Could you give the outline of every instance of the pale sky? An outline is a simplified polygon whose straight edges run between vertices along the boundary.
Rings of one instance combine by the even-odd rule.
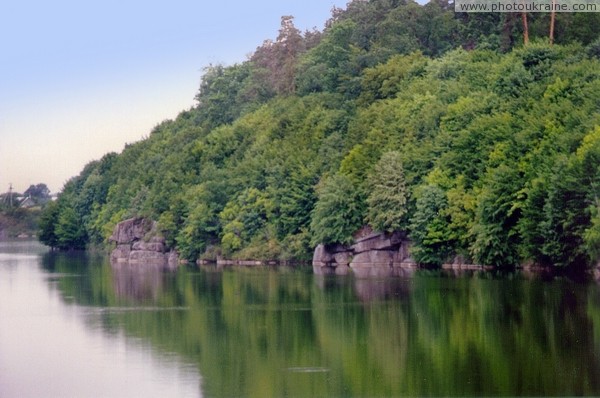
[[[258,0],[252,1],[158,0],[8,0],[1,3],[0,12],[0,192],[6,192],[10,182],[16,191],[23,192],[30,184],[46,183],[52,192],[59,192],[67,180],[80,172],[85,164],[111,151],[120,152],[126,143],[138,141],[149,134],[152,128],[163,120],[175,118],[179,112],[194,105],[203,67],[210,64],[243,62],[264,40],[276,38],[282,15],[293,15],[298,29],[323,28],[333,6],[345,7],[347,0]]]

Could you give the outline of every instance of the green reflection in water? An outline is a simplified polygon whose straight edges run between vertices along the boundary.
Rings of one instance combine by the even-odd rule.
[[[410,279],[356,280],[352,278],[317,278],[307,270],[260,268],[218,269],[207,267],[200,270],[185,268],[173,273],[126,268],[111,268],[106,259],[50,253],[44,258],[45,267],[58,275],[56,283],[66,300],[101,311],[95,325],[109,332],[125,331],[130,336],[150,341],[157,350],[175,353],[197,366],[203,378],[202,391],[205,396],[330,396],[335,397],[350,396],[596,395],[600,393],[600,293],[597,285],[564,280],[544,281],[513,275],[476,274],[452,277],[440,272],[416,272]]]

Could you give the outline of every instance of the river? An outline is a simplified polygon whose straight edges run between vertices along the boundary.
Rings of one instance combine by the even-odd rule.
[[[418,271],[404,278],[359,280],[351,277],[316,277],[309,268],[269,267],[244,268],[182,267],[176,272],[111,267],[105,256],[82,253],[50,253],[36,242],[0,242],[0,397],[339,397],[600,395],[600,290],[597,283],[560,278],[473,272],[455,275],[439,271]]]

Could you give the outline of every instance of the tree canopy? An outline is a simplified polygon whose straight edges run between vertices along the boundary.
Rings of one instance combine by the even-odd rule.
[[[422,263],[439,264],[459,255],[478,263],[507,267],[528,262],[566,267],[591,265],[600,260],[600,50],[600,14],[557,14],[553,45],[547,39],[548,15],[538,14],[528,17],[530,44],[523,45],[521,23],[512,14],[455,14],[449,2],[438,0],[422,5],[412,1],[354,0],[344,9],[334,9],[324,31],[299,32],[289,15],[282,18],[279,36],[260,45],[247,61],[232,66],[212,65],[205,70],[194,108],[156,126],[146,139],[129,145],[119,154],[109,154],[91,163],[65,185],[57,202],[48,208],[42,223],[41,240],[49,245],[67,248],[103,243],[116,223],[134,215],[156,219],[169,245],[191,260],[223,254],[232,257],[307,259],[316,243],[347,243],[364,223],[380,230],[406,230],[413,242],[413,256]]]

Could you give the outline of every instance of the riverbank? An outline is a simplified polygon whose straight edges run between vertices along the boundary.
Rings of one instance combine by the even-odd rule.
[[[14,209],[9,211],[0,211],[0,240],[19,238],[24,239],[37,237],[39,218],[40,220],[41,210],[23,209]]]

